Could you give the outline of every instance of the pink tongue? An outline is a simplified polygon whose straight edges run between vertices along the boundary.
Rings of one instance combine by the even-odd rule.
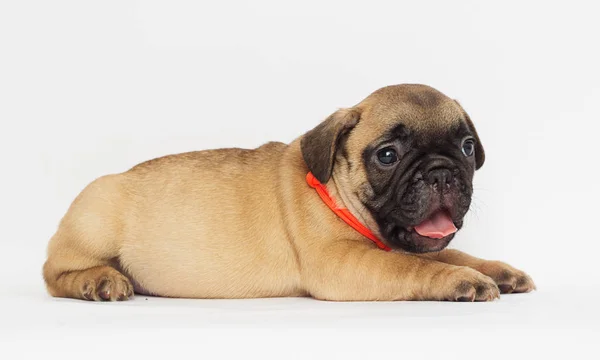
[[[438,211],[431,216],[420,224],[415,226],[415,230],[419,235],[431,238],[439,239],[447,236],[458,231],[454,224],[449,215],[444,211]]]

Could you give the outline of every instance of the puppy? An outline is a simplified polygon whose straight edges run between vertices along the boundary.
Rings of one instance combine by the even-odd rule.
[[[502,293],[528,292],[536,288],[530,277],[505,263],[478,259],[455,250],[444,250],[462,224],[471,202],[473,174],[484,162],[484,150],[471,120],[457,102],[425,85],[399,85],[381,88],[353,107],[340,110],[290,144],[271,142],[253,150],[233,149],[208,150],[167,156],[139,164],[124,173],[102,177],[89,184],[73,202],[50,242],[43,272],[48,291],[53,296],[99,301],[125,300],[137,293],[169,297],[204,298],[245,298],[307,296],[333,301],[411,300],[490,301]]]

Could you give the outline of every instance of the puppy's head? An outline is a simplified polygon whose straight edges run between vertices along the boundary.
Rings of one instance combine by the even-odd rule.
[[[354,107],[337,111],[315,128],[304,135],[301,141],[301,151],[310,171],[324,184],[333,181],[344,196],[344,201],[371,223],[390,246],[413,252],[439,251],[446,247],[463,223],[463,218],[470,206],[474,171],[484,164],[484,151],[470,118],[458,103],[432,88],[422,85],[397,85],[379,89]]]

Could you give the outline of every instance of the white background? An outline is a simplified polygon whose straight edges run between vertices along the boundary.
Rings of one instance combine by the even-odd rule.
[[[234,355],[249,357],[357,358],[396,357],[492,358],[531,355],[598,357],[592,341],[598,339],[600,287],[597,258],[600,254],[598,161],[600,84],[597,8],[595,2],[477,1],[302,1],[14,1],[0,2],[0,153],[2,157],[0,184],[0,342],[7,360],[36,354],[48,358],[111,358],[137,355],[212,358]],[[324,303],[309,299],[227,300],[173,300],[138,297],[129,303],[101,304],[50,298],[44,291],[41,273],[46,244],[71,201],[87,183],[104,174],[124,171],[138,162],[170,153],[220,147],[254,147],[271,140],[290,141],[307,131],[339,107],[352,106],[377,88],[396,83],[426,83],[459,100],[474,120],[487,152],[487,162],[476,175],[474,209],[453,246],[479,256],[504,260],[530,273],[540,289],[534,294],[505,296],[491,304],[409,303]]]

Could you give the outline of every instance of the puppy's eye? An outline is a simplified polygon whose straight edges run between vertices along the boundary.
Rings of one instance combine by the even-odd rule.
[[[465,156],[469,157],[473,155],[475,150],[475,144],[473,139],[466,139],[463,143],[462,147],[462,151]]]
[[[389,147],[381,149],[377,153],[377,157],[380,163],[384,164],[385,165],[390,165],[398,161],[398,158],[396,150],[390,147]]]

